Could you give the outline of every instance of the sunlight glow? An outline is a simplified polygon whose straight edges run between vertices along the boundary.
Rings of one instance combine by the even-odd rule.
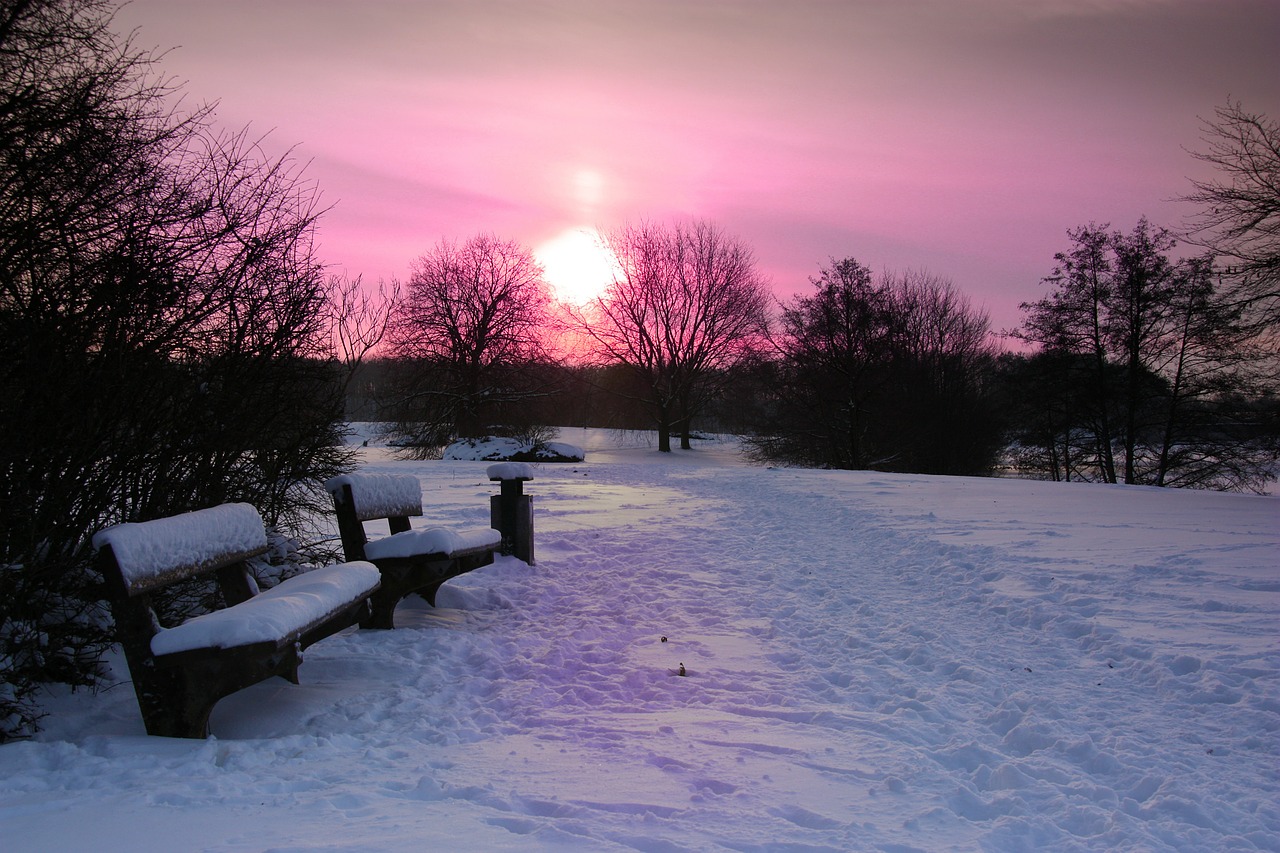
[[[584,212],[593,216],[597,211],[604,198],[604,178],[599,172],[589,169],[581,169],[575,173],[573,182],[575,199]]]
[[[553,288],[559,300],[577,305],[586,304],[600,295],[613,279],[615,261],[596,231],[591,228],[575,228],[563,232],[535,249],[535,255],[545,268],[546,280]]]

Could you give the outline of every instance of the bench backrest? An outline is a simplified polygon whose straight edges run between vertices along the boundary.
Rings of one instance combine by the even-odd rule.
[[[109,547],[119,572],[119,579],[107,577],[108,583],[119,582],[117,593],[129,597],[137,596],[186,578],[218,570],[266,552],[268,545],[262,519],[254,507],[246,503],[227,504],[151,521],[121,524],[96,533],[92,543],[100,552]]]
[[[351,506],[357,519],[362,522],[375,519],[416,516],[423,516],[421,485],[416,477],[407,475],[379,474],[346,474],[331,479],[325,483],[325,487],[334,497],[336,504],[347,501],[345,487],[349,487]]]

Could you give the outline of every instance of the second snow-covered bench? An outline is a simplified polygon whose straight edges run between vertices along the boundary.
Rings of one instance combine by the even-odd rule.
[[[492,563],[502,539],[500,532],[491,528],[456,531],[439,527],[412,530],[409,518],[423,515],[421,488],[416,476],[373,474],[346,474],[327,481],[324,488],[332,495],[345,557],[349,560],[367,560],[375,564],[381,573],[381,588],[373,595],[371,616],[361,624],[365,627],[390,629],[394,627],[394,610],[399,601],[411,594],[418,593],[434,606],[436,592],[446,580]],[[387,519],[390,535],[370,541],[364,529],[364,521]]]
[[[217,700],[275,675],[296,683],[303,648],[365,618],[369,598],[379,587],[379,570],[367,561],[326,566],[286,580],[261,593],[245,562],[269,549],[262,521],[255,507],[240,502],[145,522],[120,524],[97,533],[93,541],[111,603],[116,629],[130,670],[146,730],[151,735],[198,738],[207,736],[210,714]],[[214,574],[226,606],[170,627],[161,626],[152,598],[181,580]]]

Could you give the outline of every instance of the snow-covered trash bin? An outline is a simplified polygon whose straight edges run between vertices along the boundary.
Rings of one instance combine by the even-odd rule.
[[[530,565],[534,565],[534,532],[531,497],[523,494],[523,483],[533,479],[533,469],[527,462],[502,462],[487,467],[486,472],[489,479],[500,483],[500,494],[490,497],[491,513],[491,525],[500,531],[502,536],[502,553],[514,556]]]

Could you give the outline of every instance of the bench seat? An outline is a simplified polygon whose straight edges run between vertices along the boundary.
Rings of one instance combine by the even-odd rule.
[[[501,543],[501,533],[493,528],[479,528],[463,531],[456,531],[446,528],[434,527],[406,531],[370,541],[365,546],[366,559],[376,561],[393,558],[421,557],[425,558],[447,559],[469,552],[486,549],[491,551]]]
[[[381,578],[377,567],[369,562],[358,561],[322,567],[292,578],[235,606],[194,617],[177,626],[159,631],[151,640],[151,652],[158,657],[157,665],[164,665],[161,656],[205,648],[230,648],[261,643],[291,644],[300,640],[313,628],[326,622],[347,607],[354,600],[368,598],[378,587]]]

